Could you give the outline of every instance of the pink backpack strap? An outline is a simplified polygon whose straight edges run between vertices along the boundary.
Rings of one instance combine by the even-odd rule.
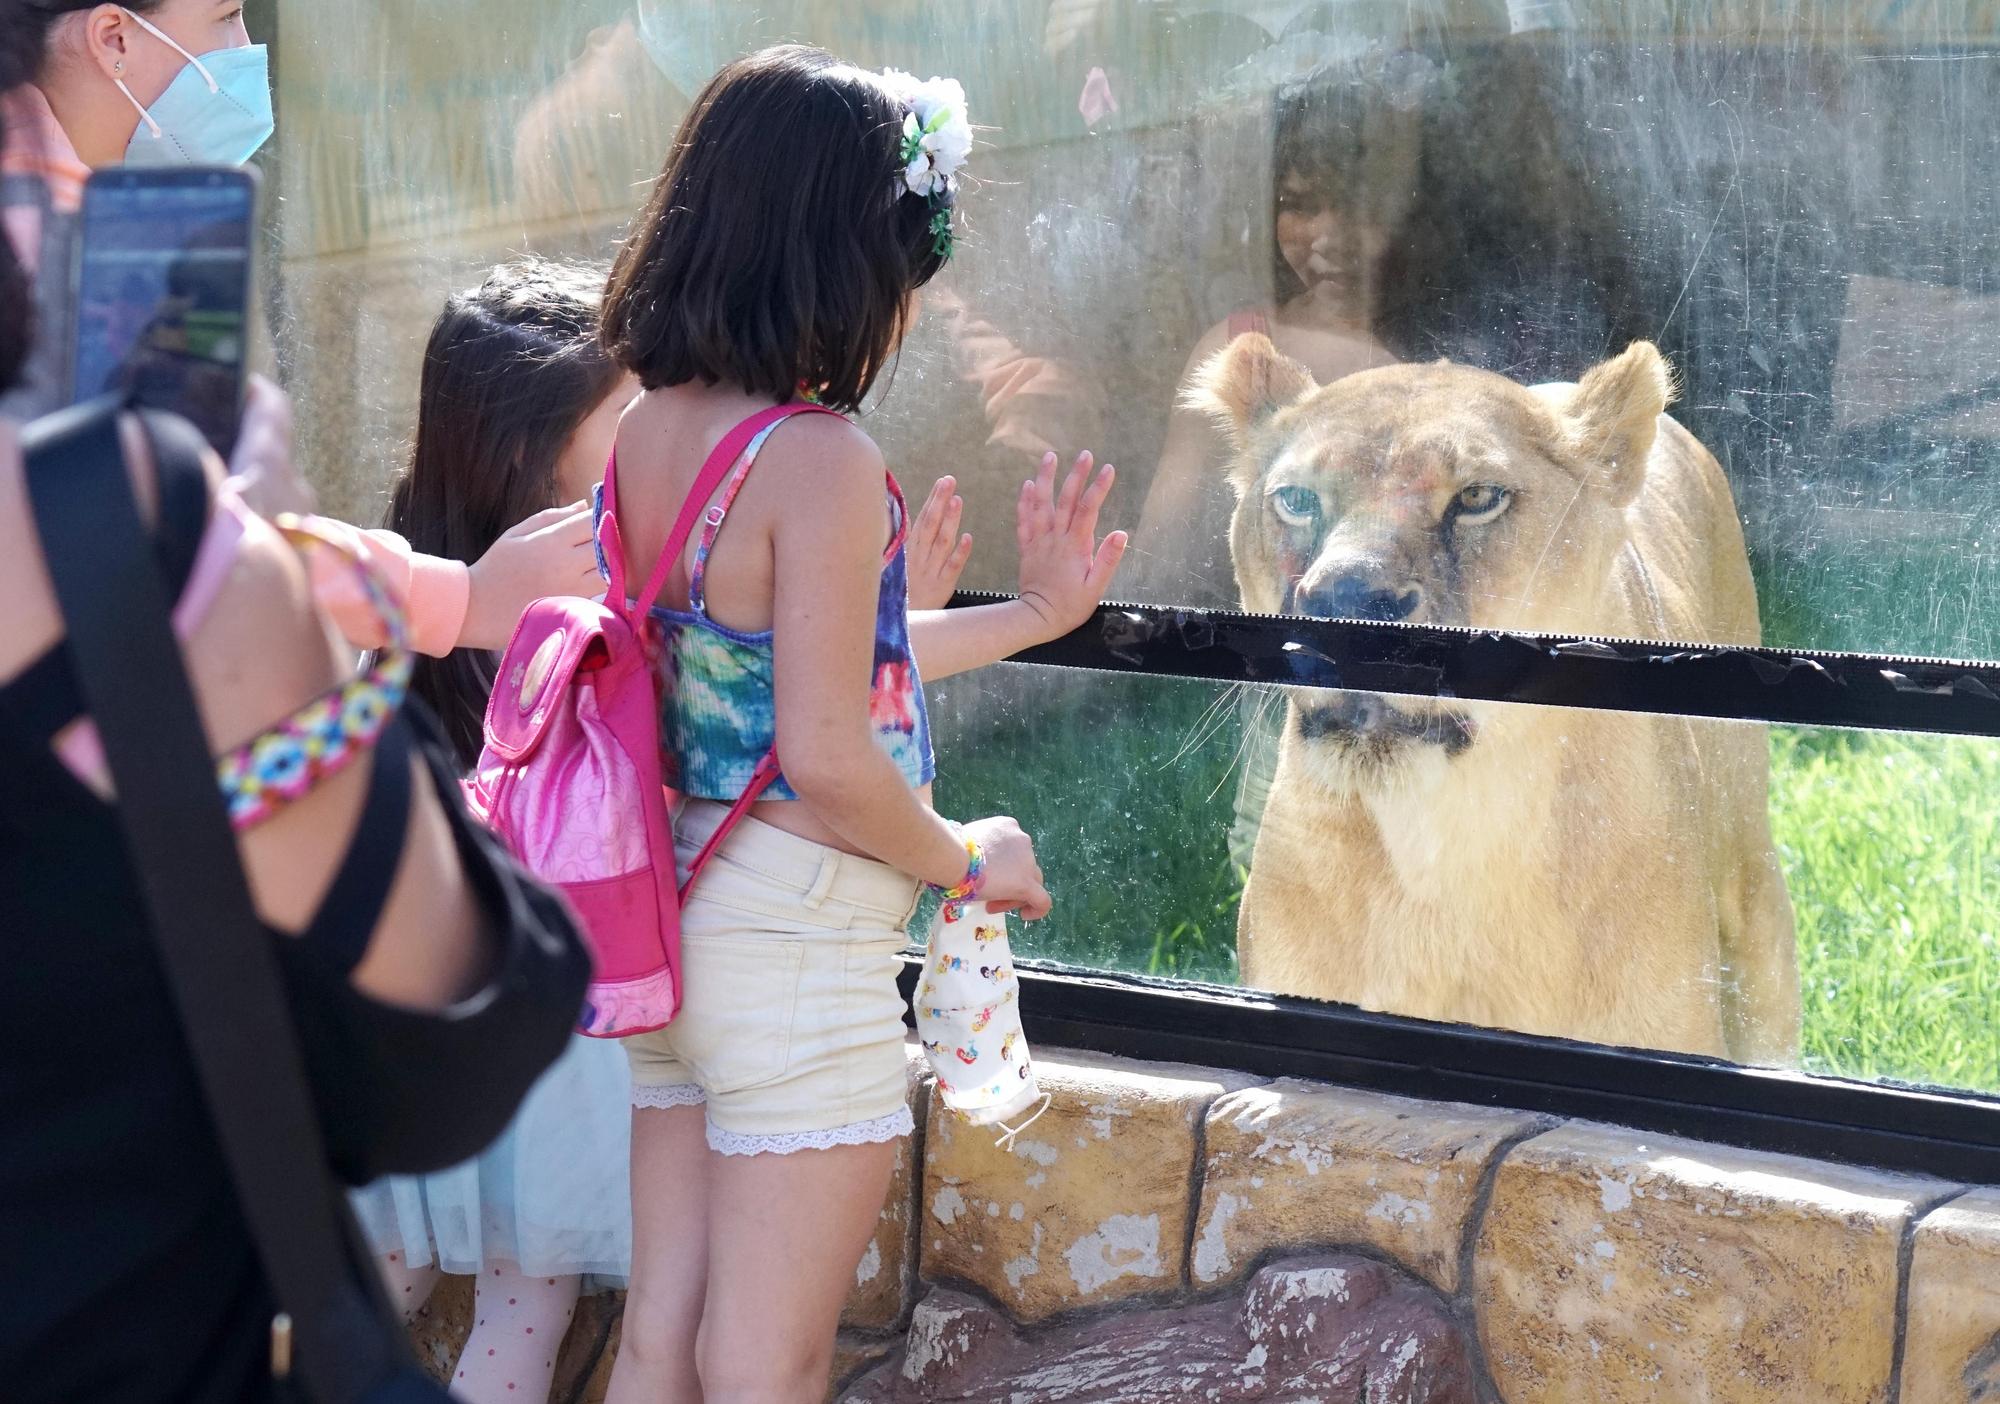
[[[698,518],[750,443],[768,427],[801,413],[820,413],[842,418],[836,411],[810,403],[794,402],[753,413],[726,433],[702,465],[650,576],[630,607],[631,617],[642,620],[657,599]],[[752,806],[781,774],[775,747],[760,760],[747,787],[690,865],[689,875],[678,891],[683,902],[699,873]],[[625,560],[617,527],[616,450],[607,465],[604,487],[604,519],[600,531],[610,577],[609,600],[624,602]],[[731,501],[748,470],[729,484]],[[717,504],[726,513],[728,503]]]
[[[759,762],[744,792],[734,804],[691,863],[687,879],[679,886],[679,897],[684,906],[690,890],[702,870],[727,837],[747,814],[750,807],[780,775],[780,767],[774,747]]]
[[[803,412],[838,413],[810,403],[789,403],[752,414],[727,432],[701,467],[651,574],[637,597],[628,594],[629,569],[619,528],[618,466],[615,446],[608,459],[603,485],[603,514],[597,534],[606,559],[608,578],[607,599],[616,605],[631,600],[630,613],[642,618],[655,602],[702,509],[750,441],[766,427]]]
[[[689,890],[704,867],[755,802],[781,774],[775,746],[761,758],[745,790],[691,863],[687,880],[680,887],[680,899],[685,903]],[[908,508],[899,484],[892,472],[886,475],[887,492],[896,506],[897,525],[893,538],[884,553],[885,566],[905,544],[910,526]],[[747,472],[747,463],[731,482],[730,490],[720,505],[724,513]],[[721,522],[719,516],[713,518],[703,540],[712,546],[714,532]],[[695,598],[699,587],[691,584],[691,601]]]
[[[635,614],[642,618],[655,602],[703,510],[749,443],[766,428],[800,413],[821,413],[844,419],[834,411],[818,405],[795,402],[776,406],[750,415],[725,434],[700,469],[650,576],[634,601]],[[607,485],[607,507],[609,511],[611,489]]]

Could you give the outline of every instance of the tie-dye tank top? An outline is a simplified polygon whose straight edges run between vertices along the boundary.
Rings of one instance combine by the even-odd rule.
[[[705,511],[690,578],[688,610],[655,605],[649,615],[658,635],[649,643],[662,676],[662,748],[668,784],[688,797],[734,802],[746,789],[759,762],[772,747],[776,732],[773,680],[773,631],[737,631],[709,617],[705,605],[705,575],[708,559],[729,510],[775,423],[753,437],[733,467],[719,498]],[[886,482],[894,532],[885,554],[878,595],[870,697],[871,721],[875,739],[914,788],[935,779],[935,763],[925,701],[909,639],[905,541],[909,527],[907,505],[892,474]],[[766,799],[798,799],[781,774],[764,794]],[[602,486],[597,490],[596,515],[602,519]]]

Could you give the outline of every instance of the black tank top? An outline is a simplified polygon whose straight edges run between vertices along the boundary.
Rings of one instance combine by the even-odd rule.
[[[114,813],[56,759],[48,740],[81,711],[65,648],[61,643],[0,689],[0,1274],[9,1304],[0,1318],[0,1391],[8,1400],[235,1400],[273,1398],[266,1353],[271,1302],[209,1121]],[[272,932],[335,1171],[349,1183],[446,1166],[477,1151],[504,1127],[521,1095],[566,1043],[588,978],[588,960],[560,903],[526,877],[464,813],[446,748],[419,705],[384,731],[356,835],[311,927],[300,937]],[[357,993],[348,982],[378,920],[404,846],[413,748],[449,814],[458,852],[497,948],[492,984],[461,1006],[436,1017],[388,1007]],[[176,594],[190,573],[209,512],[197,445],[182,424],[148,418],[162,477],[157,561]]]

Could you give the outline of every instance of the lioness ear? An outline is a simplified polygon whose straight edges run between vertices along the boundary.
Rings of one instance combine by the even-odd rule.
[[[1672,373],[1663,356],[1651,342],[1635,342],[1622,354],[1596,366],[1583,377],[1562,413],[1571,443],[1591,467],[1598,487],[1620,505],[1631,502],[1643,482],[1647,459],[1656,436],[1658,419],[1675,396]]]
[[[1317,388],[1309,369],[1281,354],[1267,335],[1246,332],[1215,353],[1194,372],[1181,398],[1185,407],[1210,416],[1240,449],[1251,428],[1270,414]]]

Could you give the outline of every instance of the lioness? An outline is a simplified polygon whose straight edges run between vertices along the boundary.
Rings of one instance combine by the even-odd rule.
[[[1605,1042],[1786,1064],[1796,1056],[1800,1012],[1792,912],[1767,825],[1767,742],[1762,726],[1615,713],[1293,689],[1238,925],[1244,982],[1404,1014]],[[1233,444],[1231,552],[1244,607],[1250,611],[1751,644],[1760,636],[1755,594],[1730,489],[1713,456],[1666,414],[1672,377],[1656,347],[1640,342],[1572,384],[1526,388],[1497,375],[1446,363],[1369,369],[1325,386],[1255,333],[1216,353],[1191,380],[1187,403],[1214,416]]]

